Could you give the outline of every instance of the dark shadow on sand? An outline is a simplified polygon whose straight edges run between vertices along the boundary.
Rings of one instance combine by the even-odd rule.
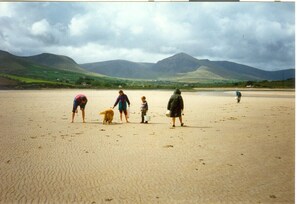
[[[93,124],[100,125],[108,125],[106,126],[112,125],[110,126],[115,125],[121,125],[125,123],[118,123],[114,122],[110,124],[104,124],[101,122],[97,122],[93,121],[91,122],[87,122],[83,124],[90,124],[95,125]]]
[[[196,126],[186,125],[182,126],[180,125],[176,125],[175,128],[179,127],[182,128],[189,128],[204,129],[212,128],[214,127],[206,126]]]

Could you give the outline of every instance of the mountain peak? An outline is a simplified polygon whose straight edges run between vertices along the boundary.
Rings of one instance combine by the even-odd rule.
[[[154,67],[154,69],[165,73],[175,74],[178,73],[183,73],[192,71],[196,70],[199,66],[199,60],[185,53],[181,52],[170,57],[164,59],[160,61],[158,61]]]
[[[156,63],[161,63],[165,61],[180,61],[178,60],[187,61],[198,61],[198,60],[190,55],[183,52],[179,53],[178,53],[174,55],[159,61]]]
[[[172,56],[175,57],[192,57],[192,56],[186,53],[182,52],[178,53]]]

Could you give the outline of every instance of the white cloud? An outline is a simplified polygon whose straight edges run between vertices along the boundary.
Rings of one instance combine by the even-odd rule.
[[[70,35],[73,36],[80,36],[84,34],[88,28],[89,26],[89,21],[92,19],[87,15],[85,16],[76,16],[72,18],[70,23],[69,26]]]
[[[34,23],[33,24],[31,28],[31,31],[33,35],[46,35],[49,31],[50,33],[50,29],[51,29],[49,24],[47,20],[45,19],[43,19],[39,21]]]
[[[11,8],[11,3],[3,2],[1,2],[0,5],[0,17],[6,16],[7,17],[12,17],[14,13],[14,11],[12,7]]]

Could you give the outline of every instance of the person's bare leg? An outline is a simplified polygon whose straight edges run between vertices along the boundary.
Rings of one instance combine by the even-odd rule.
[[[182,127],[184,125],[182,121],[182,116],[181,117],[180,115],[179,120]]]
[[[129,123],[128,119],[127,114],[125,114],[125,118],[127,123]]]
[[[83,123],[85,123],[85,111],[86,110],[82,109],[82,115]]]
[[[122,113],[120,111],[120,120],[122,123]]]
[[[72,119],[71,123],[75,122],[74,121],[75,113],[74,111],[72,114]]]
[[[172,118],[173,127],[175,127],[175,117]]]

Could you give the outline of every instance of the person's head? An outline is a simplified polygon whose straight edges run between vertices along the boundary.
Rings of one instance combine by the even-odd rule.
[[[81,99],[82,103],[86,103],[87,101],[87,99],[84,95]]]
[[[174,92],[174,94],[181,94],[181,91],[178,89],[177,88]]]
[[[119,94],[121,95],[125,93],[121,90],[119,90]]]
[[[143,95],[141,98],[142,101],[145,101],[146,99],[145,95],[144,97]]]

